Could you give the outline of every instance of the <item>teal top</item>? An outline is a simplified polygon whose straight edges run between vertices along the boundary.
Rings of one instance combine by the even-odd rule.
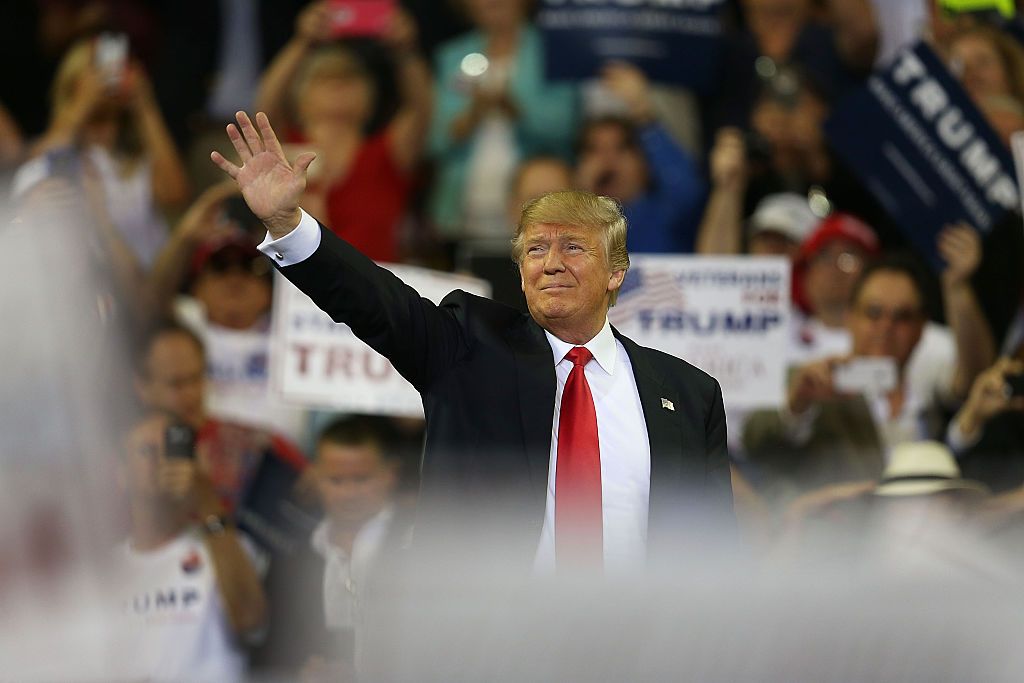
[[[450,131],[453,120],[470,105],[470,96],[459,88],[460,63],[467,54],[485,52],[485,38],[480,31],[471,31],[440,46],[435,54],[435,103],[429,139],[429,152],[436,165],[436,173],[430,201],[430,216],[444,237],[456,237],[461,231],[463,208],[463,189],[475,139],[473,135],[460,142],[453,141]],[[509,94],[519,110],[519,117],[513,122],[519,157],[523,159],[542,154],[570,159],[578,117],[578,92],[573,84],[548,82],[544,76],[544,55],[540,34],[533,26],[524,25],[512,68]]]

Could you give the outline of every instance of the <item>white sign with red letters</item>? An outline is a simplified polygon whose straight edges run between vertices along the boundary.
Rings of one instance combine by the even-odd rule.
[[[335,323],[305,295],[278,273],[276,277],[270,361],[272,387],[284,400],[310,408],[398,416],[423,417],[420,395],[394,368],[389,361],[358,339],[347,325]],[[490,296],[490,284],[474,278],[411,266],[387,264],[387,268],[427,299],[437,303],[452,290],[459,289],[482,296]]]

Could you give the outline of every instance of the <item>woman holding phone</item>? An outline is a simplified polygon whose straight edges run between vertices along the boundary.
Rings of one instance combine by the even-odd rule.
[[[126,37],[106,34],[96,39],[81,41],[70,48],[61,63],[52,87],[52,112],[49,127],[30,150],[31,159],[19,170],[14,182],[15,195],[26,191],[41,179],[69,173],[88,187],[95,187],[101,196],[94,202],[105,215],[97,218],[111,222],[142,265],[149,267],[167,236],[167,226],[161,211],[179,210],[189,199],[190,189],[185,169],[159,110],[149,81],[140,65],[129,58]]]
[[[544,77],[544,51],[539,31],[529,23],[530,0],[461,0],[457,3],[474,25],[474,29],[438,47],[435,63],[437,99],[430,135],[430,153],[437,165],[437,176],[431,198],[431,217],[444,236],[450,239],[473,238],[499,243],[505,254],[511,233],[506,220],[508,193],[514,171],[520,161],[538,155],[552,155],[569,160],[577,121],[577,95],[573,85],[549,83]]]
[[[273,60],[260,83],[256,104],[283,131],[292,155],[309,149],[317,154],[302,204],[328,227],[376,261],[393,262],[399,260],[398,225],[406,210],[414,170],[420,159],[432,105],[432,92],[429,71],[416,46],[416,25],[395,3],[373,3],[379,11],[372,16],[377,38],[387,46],[396,69],[400,102],[396,113],[377,131],[368,130],[377,108],[378,86],[367,64],[339,38],[358,35],[366,38],[367,22],[346,23],[339,20],[354,11],[348,5],[372,4],[323,1],[311,3],[298,17],[295,35]]]

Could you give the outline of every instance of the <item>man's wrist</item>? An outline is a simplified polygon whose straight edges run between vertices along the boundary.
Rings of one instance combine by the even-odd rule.
[[[295,207],[293,211],[279,216],[277,215],[271,217],[264,221],[265,226],[273,239],[279,239],[290,233],[299,225],[302,215],[299,207]]]
[[[968,291],[970,287],[970,275],[951,275],[944,272],[941,278],[942,284],[946,294],[960,294]]]
[[[214,537],[223,536],[234,529],[234,524],[230,518],[224,515],[211,514],[199,518],[199,525],[204,535]]]

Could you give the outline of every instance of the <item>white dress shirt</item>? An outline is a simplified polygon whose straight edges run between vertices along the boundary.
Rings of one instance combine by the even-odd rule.
[[[382,549],[394,512],[393,506],[388,505],[364,524],[357,534],[353,543],[351,555],[331,541],[331,528],[329,519],[322,520],[311,536],[310,545],[325,561],[323,588],[325,625],[332,630],[356,628],[360,621],[359,613],[361,590],[373,572],[373,567]]]
[[[595,404],[601,465],[604,568],[611,573],[640,568],[645,561],[650,483],[650,449],[646,425],[631,364],[624,347],[614,336],[607,320],[600,332],[584,345],[595,357],[584,369]],[[555,408],[553,417],[545,515],[534,568],[541,573],[551,573],[555,567],[555,494],[559,417],[563,390],[573,364],[564,358],[573,345],[545,332],[552,351],[556,374]]]

